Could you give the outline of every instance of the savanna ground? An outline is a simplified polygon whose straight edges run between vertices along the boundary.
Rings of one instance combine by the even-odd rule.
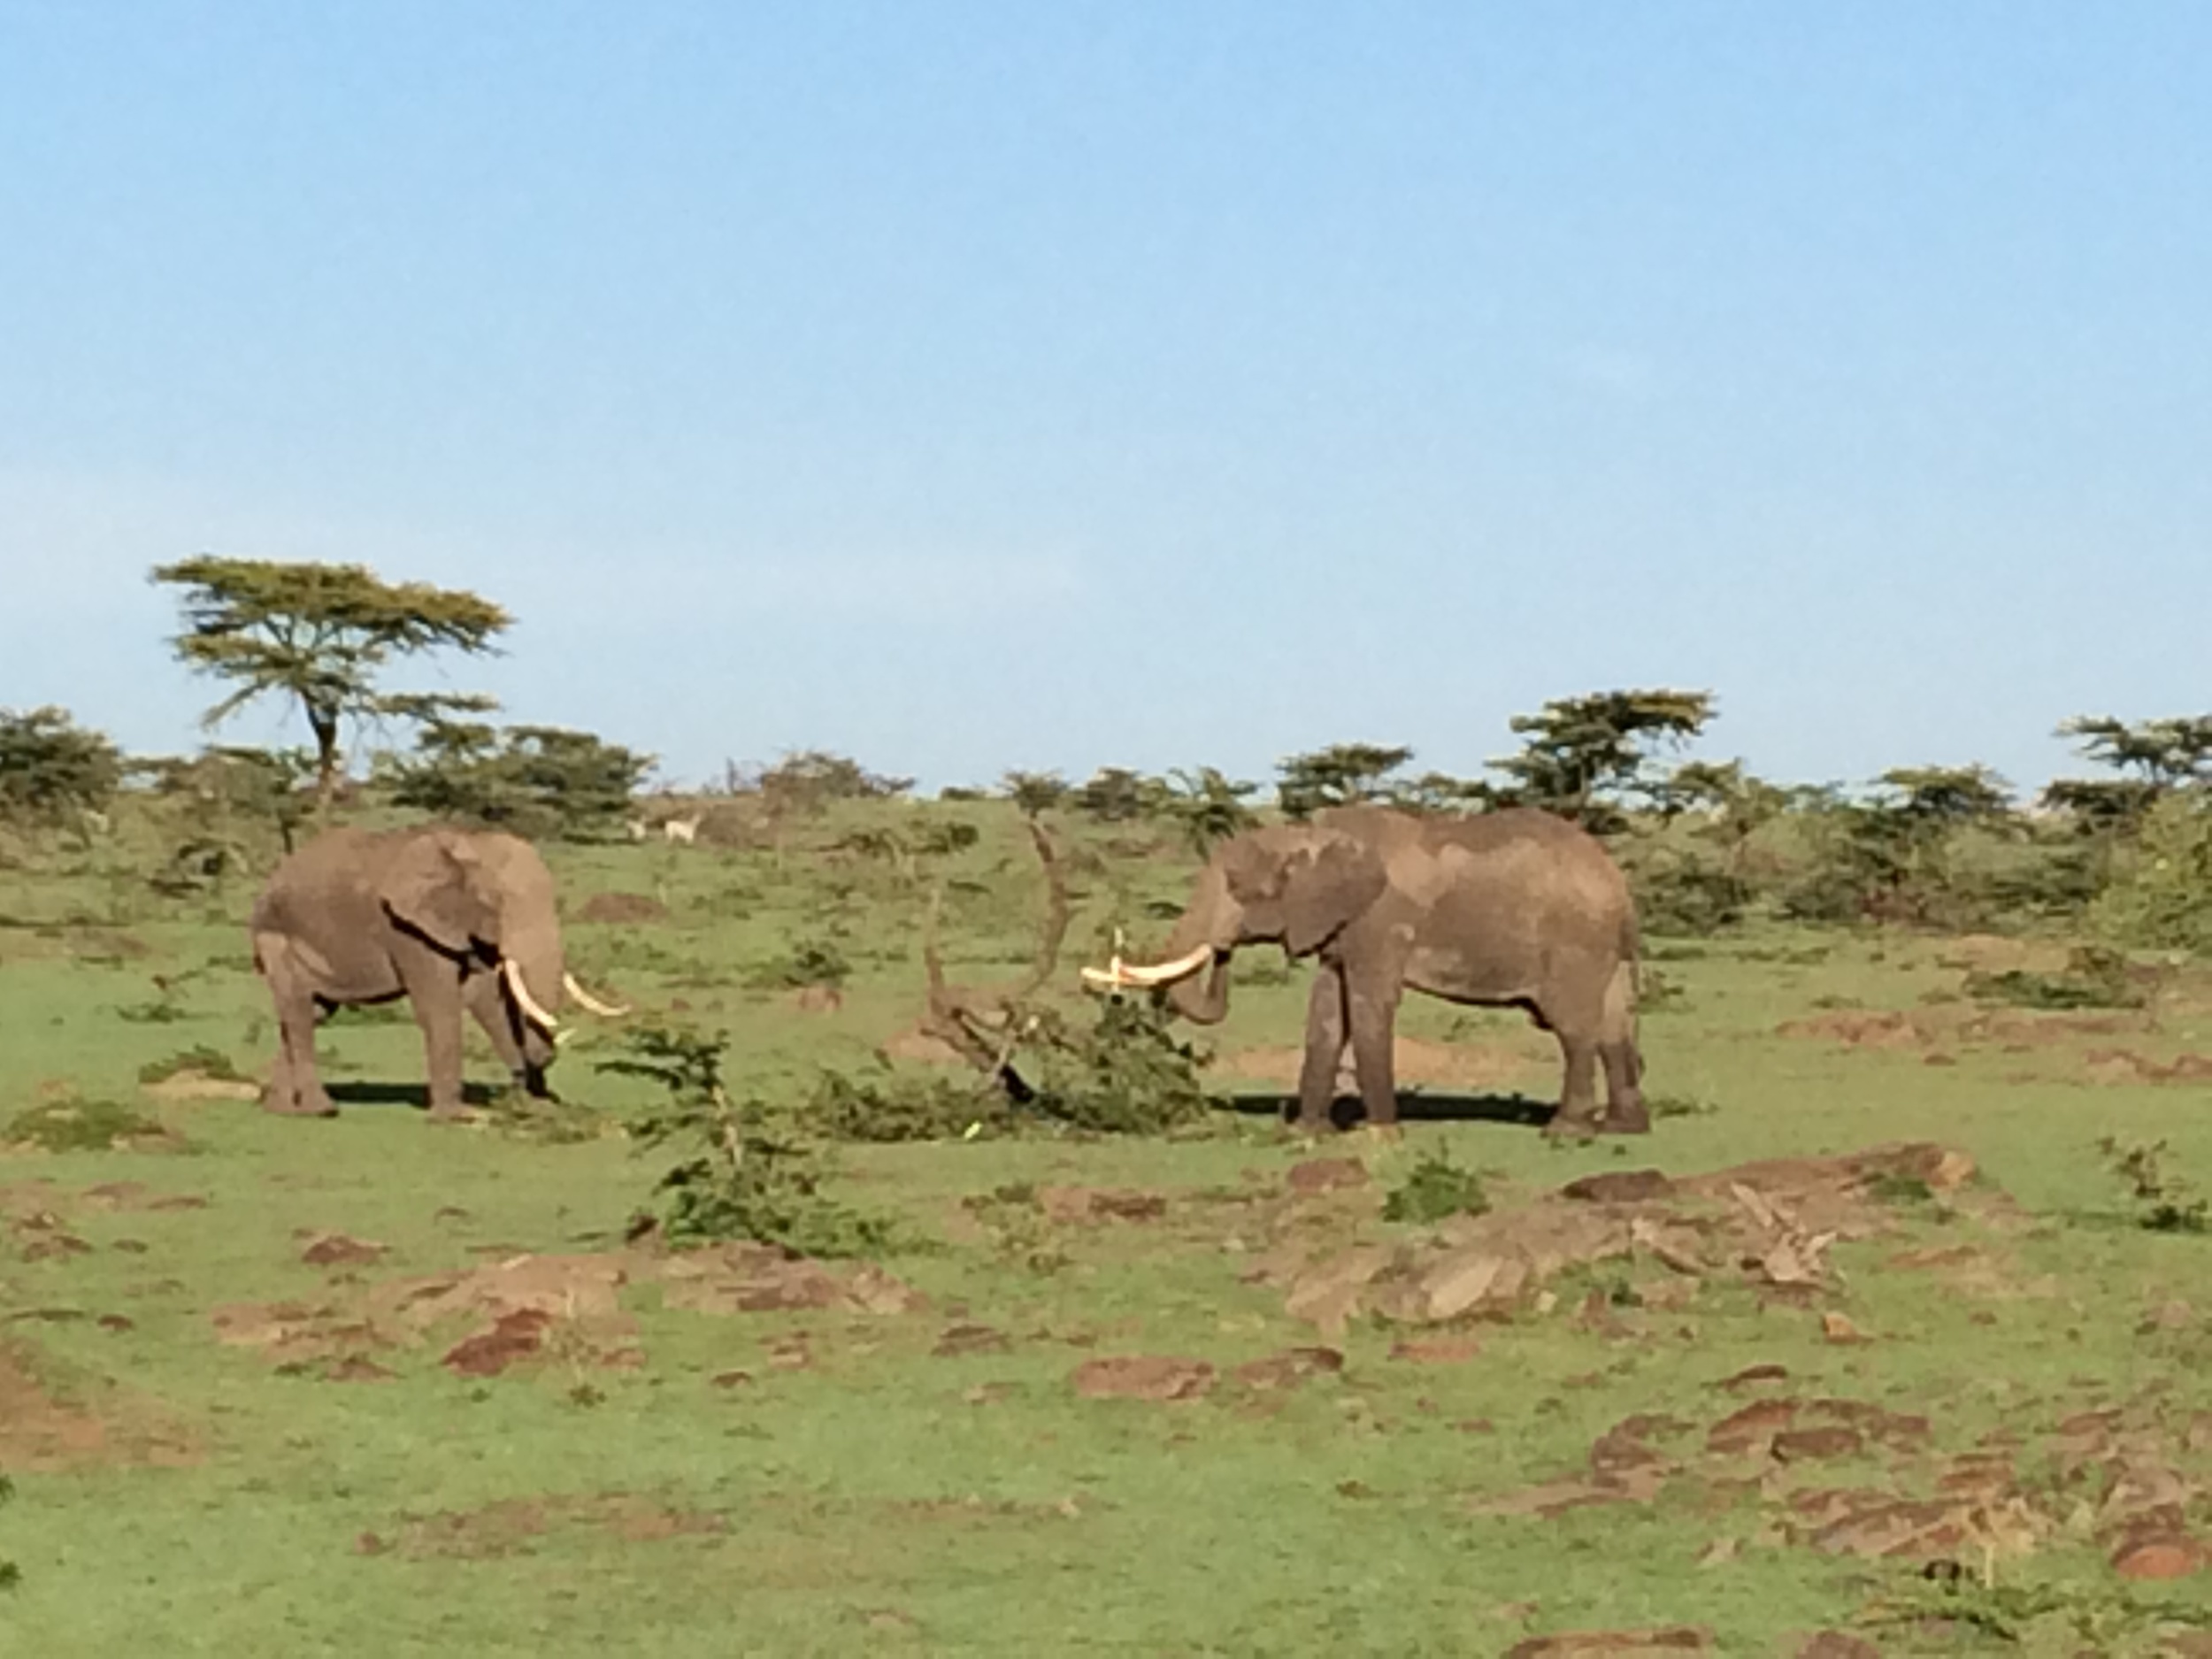
[[[1409,1123],[1402,1140],[1288,1138],[1272,1116],[1294,1073],[1306,990],[1270,951],[1241,959],[1232,1017],[1201,1042],[1227,1100],[1199,1132],[1159,1138],[1021,1137],[840,1148],[834,1192],[897,1225],[899,1243],[868,1262],[815,1267],[719,1248],[686,1262],[624,1243],[666,1156],[618,1132],[655,1101],[651,1084],[595,1064],[620,1054],[619,1027],[596,1026],[567,1050],[555,1083],[606,1131],[576,1141],[431,1125],[418,1111],[423,1061],[403,1018],[342,1017],[322,1051],[344,1115],[329,1123],[265,1117],[209,1056],[152,1084],[173,1056],[204,1049],[260,1074],[274,1036],[239,923],[251,879],[166,896],[150,889],[125,846],[58,849],[0,875],[0,1125],[85,1122],[104,1102],[150,1123],[90,1149],[0,1153],[0,1557],[20,1570],[0,1597],[9,1653],[2191,1653],[2212,1618],[2212,1238],[2192,1232],[2188,1172],[2212,1169],[2212,975],[2201,966],[2139,964],[2144,1006],[2047,1012],[1975,1000],[1969,973],[2062,962],[2063,945],[1879,932],[1755,929],[1703,941],[1653,940],[1646,1051],[1661,1116],[1648,1141],[1558,1147],[1534,1130],[1557,1082],[1549,1041],[1513,1017],[1409,1000],[1401,1023]],[[734,847],[550,849],[586,980],[670,1020],[730,1033],[729,1076],[737,1089],[791,1097],[910,1033],[921,1004],[920,887],[833,821]],[[985,831],[948,862],[947,949],[955,978],[1012,982],[1033,946],[1039,882],[1003,806],[963,809]],[[1102,955],[1108,928],[1156,940],[1189,874],[1188,856],[1091,829],[1070,856],[1078,902],[1056,980],[1071,1010],[1074,961]],[[1425,1158],[1478,1171],[1491,1209],[1435,1225],[1383,1218]],[[1648,1632],[1643,1647],[1544,1642],[1564,1632]],[[795,985],[830,956],[846,964],[840,995]],[[2112,1161],[2164,1141],[2139,1185]],[[1812,1162],[1909,1142],[1872,1163]]]

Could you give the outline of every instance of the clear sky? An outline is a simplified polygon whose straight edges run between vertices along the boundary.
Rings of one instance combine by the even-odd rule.
[[[2139,718],[2212,708],[2212,4],[2023,0],[1588,0],[1559,4],[1270,0],[389,1],[341,4],[0,0],[0,705],[65,704],[139,751],[187,748],[209,692],[165,661],[173,611],[145,570],[190,553],[365,560],[384,574],[477,588],[518,613],[508,657],[445,679],[498,692],[516,719],[583,726],[659,755],[678,778],[819,746],[937,784],[1025,769],[1217,763],[1256,776],[1288,751],[1351,739],[1413,743],[1424,765],[1466,771],[1509,749],[1506,716],[1586,689],[1667,683],[1719,694],[1710,751],[1790,782],[1863,779],[1891,764],[1985,760],[2030,786],[2066,764],[2050,728],[2078,711]],[[300,741],[273,715],[248,714],[234,741]]]

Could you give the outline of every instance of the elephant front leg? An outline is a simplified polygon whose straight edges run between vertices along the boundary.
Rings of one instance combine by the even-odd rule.
[[[410,987],[411,1001],[425,1044],[428,1079],[428,1110],[433,1118],[456,1118],[465,1115],[463,1079],[463,1000],[457,978]]]
[[[1336,965],[1324,962],[1317,972],[1310,993],[1304,1051],[1300,1077],[1296,1127],[1304,1133],[1317,1134],[1329,1128],[1339,1065],[1348,1036],[1344,979]]]
[[[1399,1117],[1394,1077],[1394,1018],[1398,997],[1394,985],[1365,991],[1356,979],[1348,981],[1348,1004],[1354,1064],[1366,1121],[1371,1127],[1394,1126]]]

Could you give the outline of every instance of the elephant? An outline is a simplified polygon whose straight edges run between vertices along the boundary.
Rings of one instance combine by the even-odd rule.
[[[1539,809],[1512,808],[1463,818],[1422,816],[1376,805],[1327,808],[1306,821],[1249,829],[1220,844],[1199,875],[1160,964],[1083,970],[1094,987],[1162,987],[1174,1012],[1204,1025],[1226,1017],[1230,956],[1244,944],[1279,942],[1289,956],[1317,959],[1299,1086],[1297,1126],[1310,1133],[1326,1126],[1348,1036],[1366,1121],[1379,1126],[1397,1120],[1393,1047],[1397,1005],[1406,987],[1460,1004],[1519,1007],[1558,1039],[1565,1065],[1562,1102],[1546,1133],[1559,1135],[1648,1132],[1634,1020],[1640,945],[1633,902],[1624,877],[1601,844],[1580,826]],[[1595,1071],[1603,1064],[1608,1110],[1597,1111]]]
[[[332,1116],[336,1110],[318,1074],[313,1038],[319,1018],[337,1008],[409,998],[426,1048],[430,1116],[441,1120],[463,1115],[463,1014],[473,1016],[517,1082],[533,1095],[545,1096],[564,996],[594,1012],[612,1017],[625,1011],[592,999],[566,971],[552,876],[534,848],[511,835],[433,826],[378,833],[346,826],[322,834],[280,862],[252,908],[250,926],[255,965],[270,989],[281,1035],[264,1104],[285,1115]]]

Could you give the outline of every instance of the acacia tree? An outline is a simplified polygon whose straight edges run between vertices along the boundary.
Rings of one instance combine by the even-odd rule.
[[[1521,753],[1490,764],[1511,780],[1507,794],[1516,803],[1543,808],[1600,831],[1618,828],[1623,821],[1616,802],[1624,794],[1652,792],[1647,771],[1660,749],[1678,748],[1702,732],[1716,712],[1711,693],[1655,689],[1613,691],[1548,702],[1539,714],[1512,717],[1509,727],[1525,740]]]
[[[180,588],[184,631],[171,641],[179,659],[196,671],[234,683],[235,688],[207,711],[203,723],[212,729],[256,698],[274,695],[295,702],[310,727],[315,743],[318,810],[326,809],[342,767],[342,726],[411,714],[408,703],[379,691],[378,679],[395,657],[449,649],[487,655],[512,620],[502,607],[472,593],[419,583],[387,583],[365,566],[201,557],[156,567],[151,580]]]
[[[1414,750],[1407,747],[1351,741],[1289,757],[1278,764],[1277,801],[1281,811],[1293,818],[1304,818],[1326,807],[1385,799],[1393,792],[1392,777],[1412,758]]]
[[[50,706],[25,711],[0,709],[0,817],[50,821],[103,808],[115,790],[121,776],[121,761],[112,742],[100,733],[78,726],[65,710]]]
[[[2131,726],[2108,717],[2078,717],[2059,726],[2059,736],[2074,739],[2083,757],[2121,775],[2101,780],[2062,779],[2050,783],[2040,798],[2045,807],[2070,813],[2079,825],[2092,831],[2137,826],[2158,801],[2179,789],[2212,787],[2212,715],[2156,719]]]

